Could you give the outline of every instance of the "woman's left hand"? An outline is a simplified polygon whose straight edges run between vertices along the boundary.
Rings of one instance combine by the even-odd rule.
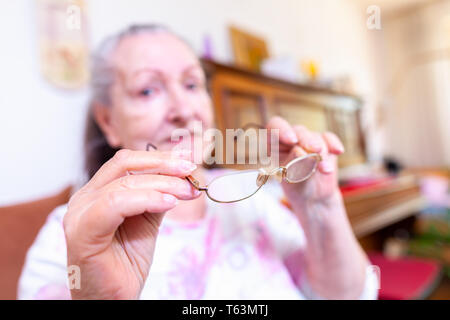
[[[319,153],[323,160],[318,164],[317,171],[307,180],[300,183],[291,183],[283,182],[282,186],[290,204],[294,206],[299,202],[311,201],[316,202],[325,202],[333,197],[339,190],[337,180],[337,156],[345,151],[342,143],[336,135],[330,132],[321,133],[310,131],[305,127],[300,125],[292,126],[284,119],[279,117],[272,117],[267,125],[268,130],[279,129],[279,147],[280,151],[279,156],[280,164],[285,165],[293,159],[309,153]]]
[[[337,156],[345,152],[342,143],[334,134],[329,132],[321,133],[313,132],[302,126],[292,126],[284,119],[276,117],[269,120],[268,129],[279,129],[280,155],[280,162],[283,166],[295,158],[310,153],[319,153],[323,159],[318,165],[316,172],[308,179],[299,183],[282,182],[282,187],[295,215],[297,216],[305,234],[308,244],[304,253],[304,263],[300,268],[308,280],[311,290],[320,297],[331,299],[356,299],[362,294],[369,262],[364,252],[356,239],[347,216],[342,196],[338,187],[337,164]]]

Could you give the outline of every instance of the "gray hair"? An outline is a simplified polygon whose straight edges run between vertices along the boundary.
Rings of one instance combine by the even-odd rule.
[[[120,42],[126,37],[144,33],[158,33],[160,32],[169,33],[175,36],[167,27],[155,24],[144,24],[142,25],[132,25],[120,32],[105,39],[91,57],[91,101],[97,101],[105,105],[109,105],[111,103],[109,93],[109,91],[115,79],[115,71],[110,62],[110,58]]]

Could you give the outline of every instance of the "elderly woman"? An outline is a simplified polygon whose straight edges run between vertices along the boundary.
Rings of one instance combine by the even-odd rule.
[[[193,122],[200,121],[205,129],[213,125],[213,109],[205,85],[205,76],[197,57],[187,44],[162,26],[132,26],[107,40],[94,57],[92,74],[93,92],[86,134],[86,169],[90,180],[74,194],[67,205],[58,208],[51,214],[29,251],[19,285],[19,298],[28,299],[64,298],[85,299],[300,299],[308,298],[345,299],[377,298],[376,278],[367,272],[369,264],[351,229],[337,184],[337,156],[344,151],[340,140],[333,134],[312,132],[301,126],[291,126],[284,119],[277,117],[270,120],[266,127],[279,130],[279,142],[285,152],[279,155],[282,164],[306,152],[319,153],[322,158],[315,173],[302,183],[283,183],[265,187],[249,199],[231,204],[216,203],[208,199],[184,177],[192,175],[204,185],[218,172],[194,165],[191,151],[171,152],[176,144],[171,141],[171,133],[180,127],[191,130]],[[291,205],[291,211],[282,205],[279,200],[284,195]],[[157,146],[157,150],[145,151],[148,141]]]

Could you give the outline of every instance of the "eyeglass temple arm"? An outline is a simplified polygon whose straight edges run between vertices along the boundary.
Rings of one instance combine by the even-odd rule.
[[[147,143],[146,147],[146,151],[149,151],[151,147],[152,148],[154,148],[152,149],[157,150],[157,147],[151,143]]]
[[[207,191],[207,187],[201,187],[199,181],[195,179],[195,178],[190,175],[186,177],[186,180],[188,180],[194,188],[200,191]]]

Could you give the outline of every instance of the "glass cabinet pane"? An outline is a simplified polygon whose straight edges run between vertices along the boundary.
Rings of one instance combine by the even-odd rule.
[[[286,119],[290,124],[295,125],[305,125],[308,129],[321,132],[327,130],[327,124],[326,115],[324,109],[319,107],[313,106],[309,106],[302,104],[298,103],[284,102],[280,102],[279,105],[279,110],[280,116]]]

